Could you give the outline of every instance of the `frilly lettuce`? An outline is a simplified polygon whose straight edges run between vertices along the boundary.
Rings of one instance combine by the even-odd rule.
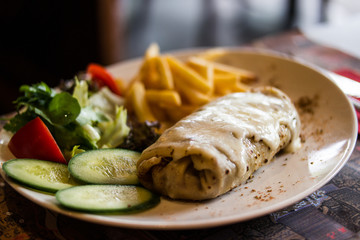
[[[128,135],[130,131],[130,128],[126,125],[127,119],[127,111],[122,106],[120,107],[116,107],[116,114],[114,119],[110,121],[108,121],[100,122],[98,126],[102,133],[101,139],[98,142],[98,146],[102,148],[113,148],[118,146],[123,143],[125,139]]]
[[[73,95],[78,101],[82,107],[79,115],[76,120],[88,137],[90,139],[96,144],[97,148],[114,148],[121,144],[127,136],[130,130],[126,124],[127,120],[127,112],[123,107],[124,99],[114,94],[106,87],[101,88],[100,90],[89,97],[88,88],[85,81],[76,81]]]
[[[59,146],[66,155],[72,155],[83,150],[110,147],[116,147],[122,143],[129,133],[130,129],[126,124],[127,120],[127,112],[122,106],[124,102],[123,98],[114,94],[105,87],[94,93],[89,92],[87,82],[75,79],[75,86],[72,94],[65,92],[59,92],[52,89],[44,83],[35,84],[31,86],[25,85],[19,89],[25,94],[15,101],[19,110],[18,114],[9,121],[3,128],[14,133],[36,116],[40,116],[53,135]]]

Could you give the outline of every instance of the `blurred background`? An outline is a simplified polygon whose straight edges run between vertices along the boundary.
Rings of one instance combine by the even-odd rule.
[[[95,62],[106,65],[136,57],[141,57],[150,43],[157,42],[163,52],[171,50],[196,47],[229,46],[241,46],[262,37],[317,24],[335,24],[352,15],[360,14],[360,1],[356,0],[195,0],[71,0],[56,1],[36,0],[2,0],[0,10],[0,111],[1,115],[15,110],[12,103],[19,95],[19,85],[43,81],[54,87],[63,79],[71,78],[80,71],[85,69],[88,63]]]

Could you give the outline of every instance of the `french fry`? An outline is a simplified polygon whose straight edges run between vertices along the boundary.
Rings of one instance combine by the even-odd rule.
[[[178,121],[182,118],[190,114],[196,110],[199,106],[191,105],[182,105],[176,108],[165,107],[163,108],[166,112],[169,118],[169,121],[173,123]]]
[[[144,84],[146,88],[155,88],[159,86],[159,74],[157,70],[155,57],[156,58],[160,55],[160,51],[159,47],[156,43],[152,43],[146,50],[144,56],[143,62],[139,72],[140,78],[140,79]]]
[[[200,106],[209,102],[211,99],[210,95],[202,93],[202,92],[196,90],[196,89],[189,87],[185,85],[180,85],[177,87],[180,94],[186,101],[188,103],[193,105]]]
[[[216,73],[218,74],[214,74],[214,84],[216,89],[219,86],[224,85],[222,86],[227,86],[235,84],[235,83],[240,81],[240,79],[238,75],[225,73]]]
[[[153,115],[147,101],[146,102],[145,93],[145,88],[142,82],[138,81],[136,81],[132,83],[132,84],[127,95],[126,100],[127,104],[134,112],[139,121],[143,122],[147,120],[150,121],[155,121],[156,119]]]
[[[211,92],[213,91],[214,79],[214,68],[212,63],[208,62],[204,63],[202,59],[198,58],[194,58],[191,60],[186,62],[187,66],[188,66],[193,69],[197,72],[205,79],[206,79],[209,84],[211,88]]]
[[[156,57],[160,55],[160,49],[158,45],[159,44],[153,43],[146,49],[145,54],[145,58],[146,60],[151,58]]]
[[[211,87],[211,92],[213,92],[214,88],[214,68],[213,64],[209,64],[211,65],[208,65],[206,73],[206,78]]]
[[[188,67],[183,63],[179,60],[171,56],[167,56],[166,59],[169,64],[170,68],[172,72],[175,85],[186,85],[198,90],[199,91],[205,93],[207,93],[211,91],[211,87],[209,83],[202,77],[196,72],[192,69]]]
[[[153,103],[149,102],[149,104],[151,111],[156,119],[160,121],[162,123],[167,122],[169,121],[169,117],[163,107],[158,105],[157,103]]]
[[[186,65],[190,67],[200,74],[202,77],[207,78],[208,73],[209,65],[212,65],[208,62],[204,62],[206,61],[200,58],[191,57],[186,63]]]
[[[147,101],[153,104],[156,103],[160,106],[179,106],[181,105],[181,101],[179,93],[175,91],[171,90],[146,90],[145,92],[145,96]]]
[[[216,90],[215,94],[218,96],[223,96],[231,93],[238,92],[244,92],[249,90],[250,88],[245,85],[241,83],[237,83],[235,84],[230,86],[226,86],[216,89]]]
[[[159,75],[159,84],[158,88],[163,89],[174,89],[174,84],[173,79],[169,65],[165,58],[158,56],[153,58],[155,66],[156,69]]]
[[[159,85],[159,74],[156,69],[156,67],[155,58],[153,57],[151,58],[145,58],[142,66],[139,73],[141,81],[143,82],[146,88],[157,88]]]
[[[223,48],[215,48],[208,50],[204,52],[197,56],[199,57],[206,60],[211,61],[215,61],[217,58],[222,56],[228,52],[228,51]]]
[[[220,73],[222,74],[217,73],[219,74],[214,74],[214,93],[218,95],[225,95],[231,93],[232,91],[233,86],[235,86],[239,81],[239,77],[236,75],[232,74],[228,74]]]
[[[250,90],[250,87],[244,84],[245,83],[237,82],[236,84],[232,86],[233,93],[234,92],[245,92]]]
[[[230,87],[225,87],[216,89],[216,92],[214,94],[219,97],[222,96],[223,96],[233,93],[232,87],[228,86]]]
[[[227,73],[223,73],[219,74],[219,73],[214,75],[214,90],[215,94],[221,95],[225,95],[230,93],[233,92],[242,92],[250,90],[248,86],[240,82],[239,77],[238,75],[231,74]]]
[[[256,75],[253,73],[249,71],[242,69],[226,65],[219,63],[214,63],[214,70],[215,74],[218,73],[231,73],[236,75],[240,77],[241,81],[246,82],[254,81],[256,79]]]
[[[115,81],[117,85],[120,90],[121,93],[124,93],[126,89],[126,84],[123,79],[119,78],[115,78]]]
[[[128,98],[129,93],[130,94],[132,86],[135,82],[142,82],[142,77],[139,71],[130,81],[127,85],[125,91],[125,98]],[[127,106],[130,107],[132,106]]]
[[[247,70],[227,65],[221,63],[213,62],[203,59],[199,57],[191,57],[188,62],[191,64],[203,65],[205,66],[210,63],[213,64],[215,74],[220,73],[225,73],[234,74],[238,76],[239,76],[242,81],[247,82],[252,81],[256,79],[256,75],[254,73]]]

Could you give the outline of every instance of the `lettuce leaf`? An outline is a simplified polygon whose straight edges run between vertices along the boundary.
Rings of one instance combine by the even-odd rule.
[[[104,122],[99,123],[99,127],[102,132],[102,136],[98,142],[98,146],[101,148],[113,148],[118,146],[123,143],[128,134],[129,134],[130,130],[126,123],[127,121],[127,113],[126,108],[125,110],[123,106],[119,107],[116,107],[116,114],[114,120],[110,121]]]

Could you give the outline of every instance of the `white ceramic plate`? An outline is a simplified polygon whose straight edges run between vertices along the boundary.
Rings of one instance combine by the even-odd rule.
[[[53,196],[23,188],[7,178],[1,169],[1,173],[5,179],[14,189],[27,198],[46,208],[71,217],[105,225],[135,228],[152,229],[191,229],[218,226],[247,220],[271,213],[293,204],[309,195],[324,185],[339,172],[350,156],[355,145],[357,134],[357,123],[354,110],[347,98],[329,78],[313,66],[296,61],[289,57],[282,56],[272,53],[247,49],[232,49],[232,53],[219,58],[218,61],[229,63],[256,72],[259,76],[259,84],[270,84],[278,87],[288,94],[295,103],[304,96],[313,99],[312,113],[301,114],[303,126],[303,135],[306,141],[298,152],[291,154],[284,154],[277,156],[275,161],[257,171],[252,180],[224,195],[212,200],[200,202],[193,202],[171,201],[163,197],[160,204],[154,208],[144,212],[130,215],[100,215],[79,213],[62,209],[57,204]],[[109,68],[112,73],[125,79],[130,79],[138,69],[141,60],[137,59],[113,65]],[[9,137],[2,131],[0,146],[0,162],[13,157],[6,146]],[[179,57],[184,58],[200,50],[187,50],[173,53]]]

